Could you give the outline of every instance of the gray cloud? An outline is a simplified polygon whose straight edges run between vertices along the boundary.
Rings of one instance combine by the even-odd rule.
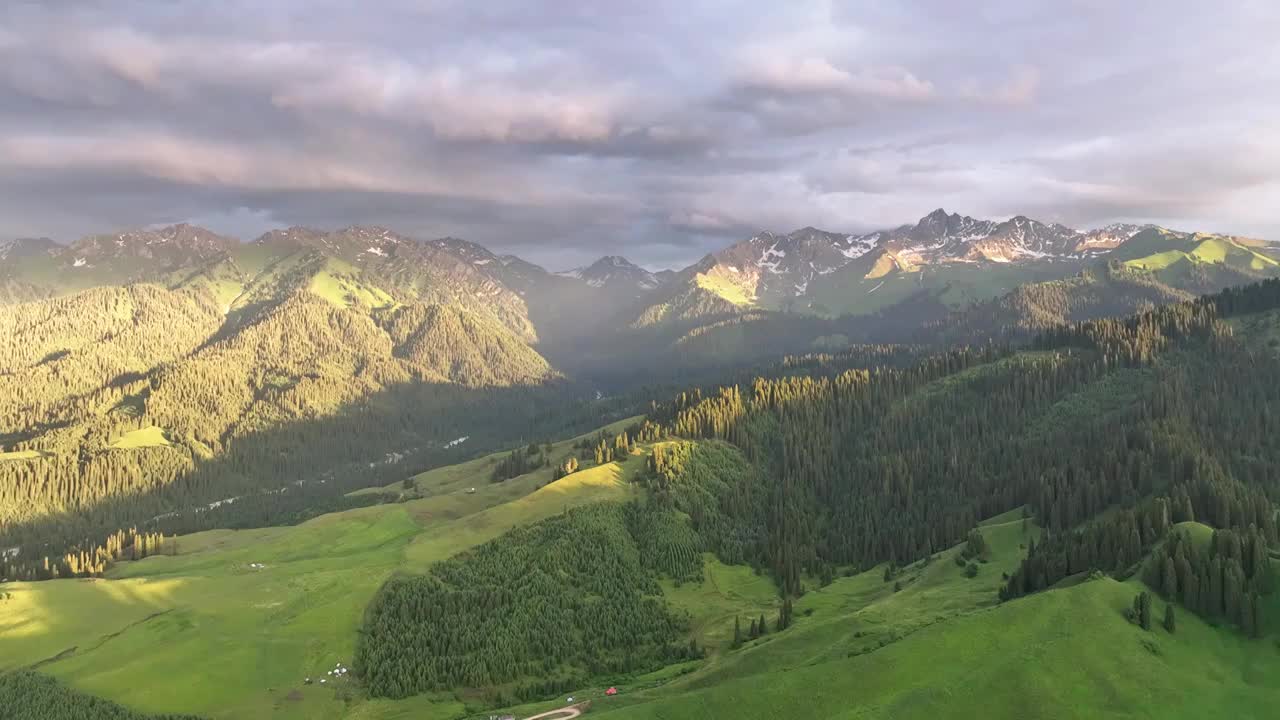
[[[746,8],[729,0],[573,3],[388,0],[375,13],[346,0],[190,2],[63,0],[0,6],[0,236],[40,234],[67,240],[91,232],[189,219],[246,237],[276,225],[380,223],[415,234],[462,236],[559,267],[618,252],[651,264],[681,264],[746,233],[811,225],[852,232],[908,222],[939,205],[974,215],[1032,214],[1081,226],[1131,218],[1280,239],[1280,223],[1270,211],[1280,199],[1280,45],[1280,8],[1264,0],[1232,0],[1207,6],[1187,0],[953,3],[948,0],[858,4],[811,0]]]

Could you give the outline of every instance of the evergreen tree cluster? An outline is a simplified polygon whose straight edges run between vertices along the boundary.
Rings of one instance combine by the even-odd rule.
[[[1146,591],[1142,591],[1135,596],[1132,607],[1127,609],[1125,613],[1127,619],[1138,625],[1144,630],[1150,631],[1152,619],[1152,603],[1151,594]]]
[[[1188,532],[1172,532],[1147,567],[1144,580],[1171,602],[1180,602],[1184,607],[1209,620],[1221,620],[1237,625],[1250,637],[1259,637],[1263,634],[1264,597],[1273,591],[1274,582],[1270,570],[1267,537],[1251,524],[1246,530],[1215,530],[1207,547],[1200,548]]]
[[[30,581],[78,577],[102,577],[112,562],[119,560],[139,560],[156,554],[172,554],[176,552],[176,541],[162,533],[140,532],[136,527],[128,530],[120,530],[108,536],[103,544],[91,546],[87,549],[75,549],[57,557],[42,556],[39,560],[27,559],[20,554],[16,557],[0,556],[0,579],[26,580]]]
[[[714,553],[728,564],[761,563],[765,551],[769,517],[768,501],[770,494],[766,476],[748,462],[740,451],[726,443],[710,442],[695,443],[679,441],[655,444],[647,461],[649,470],[642,478],[655,505],[672,508],[687,516],[706,549]]]
[[[511,532],[435,566],[426,575],[397,577],[389,580],[371,603],[358,642],[353,668],[375,696],[401,697],[438,689],[508,687],[522,700],[544,697],[550,687],[561,688],[610,675],[648,670],[691,657],[694,648],[683,641],[688,622],[669,613],[656,580],[659,573],[673,572],[679,577],[692,578],[695,561],[700,575],[701,560],[692,531],[677,529],[681,520],[638,504],[609,503],[570,510],[564,514]]]
[[[0,674],[0,716],[6,720],[200,720],[194,716],[165,714],[161,715],[144,714],[106,700],[72,690],[50,677],[31,670],[19,670]]]
[[[526,474],[549,464],[549,458],[537,444],[531,444],[526,447],[514,450],[506,457],[499,461],[495,467],[491,477],[492,482],[500,482]]]
[[[1138,563],[1149,549],[1165,535],[1171,524],[1170,504],[1166,498],[1160,497],[1142,503],[1139,507],[1122,509],[1101,520],[1093,521],[1073,530],[1048,530],[1041,543],[1031,542],[1027,555],[1019,567],[1009,578],[999,595],[1003,601],[1046,589],[1072,575],[1093,570],[1116,573],[1126,573]]]
[[[1161,493],[1173,507],[1191,504],[1197,516],[1225,529],[1253,522],[1270,541],[1276,524],[1266,499],[1280,495],[1280,483],[1269,469],[1280,466],[1280,449],[1272,440],[1280,424],[1280,368],[1234,338],[1224,316],[1280,308],[1280,282],[1270,281],[1192,302],[1156,309],[1131,318],[1076,323],[1045,332],[1027,354],[996,347],[964,348],[935,356],[908,368],[851,369],[838,374],[782,377],[678,396],[650,416],[680,437],[721,439],[738,446],[766,480],[757,499],[751,473],[716,490],[739,498],[717,503],[723,513],[748,528],[763,528],[761,543],[744,547],[747,561],[771,568],[787,595],[798,593],[801,574],[824,575],[824,567],[911,561],[963,540],[978,519],[1028,504],[1053,538],[1113,507],[1134,508],[1144,499]],[[1145,517],[1133,514],[1119,539],[1075,550],[1075,558],[1039,552],[1048,578],[1073,564],[1119,569],[1135,563],[1161,535],[1147,530]],[[674,446],[662,445],[649,458],[652,482],[664,488],[680,488],[675,478],[688,469]],[[1025,593],[1039,584],[1037,570],[1018,579]]]

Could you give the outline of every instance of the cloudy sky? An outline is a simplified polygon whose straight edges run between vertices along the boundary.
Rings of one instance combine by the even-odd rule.
[[[759,229],[786,231],[807,225],[848,233],[909,222],[939,206],[984,218],[1022,214],[1084,227],[1129,219],[1280,239],[1280,4],[1272,0],[991,0],[731,2],[727,0],[546,1],[363,0],[7,0],[0,5],[0,238],[38,234],[68,241],[85,234],[187,220],[248,239],[273,226],[378,223],[416,236],[460,236],[558,267],[616,252],[653,266],[680,264]]]

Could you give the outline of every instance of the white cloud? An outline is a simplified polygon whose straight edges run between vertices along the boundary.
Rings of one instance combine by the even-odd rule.
[[[837,67],[826,59],[812,56],[796,57],[779,56],[766,49],[755,48],[748,53],[738,81],[746,89],[783,94],[830,94],[873,97],[892,100],[913,101],[927,100],[935,95],[933,84],[921,79],[907,69],[894,66],[873,66],[848,70]]]
[[[279,218],[325,225],[372,222],[493,242],[524,254],[622,252],[644,261],[647,247],[669,259],[684,249],[690,259],[736,232],[813,225],[848,231],[908,222],[938,205],[975,215],[1031,214],[1078,224],[1128,217],[1280,238],[1280,223],[1270,210],[1280,203],[1280,65],[1270,29],[1280,22],[1278,3],[1206,5],[1189,0],[1059,4],[998,0],[979,11],[944,0],[870,4],[801,0],[736,13],[724,0],[658,0],[640,5],[604,0],[587,8],[522,0],[435,3],[389,0],[371,14],[355,3],[233,0],[158,8],[147,0],[66,0],[56,3],[0,3],[0,235],[100,232],[102,223],[137,224],[182,212],[191,218]],[[1195,42],[1134,42],[1138,31],[1151,38],[1195,37]]]

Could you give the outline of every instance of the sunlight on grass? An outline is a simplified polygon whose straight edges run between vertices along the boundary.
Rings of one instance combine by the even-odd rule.
[[[128,432],[109,445],[115,449],[133,449],[145,447],[172,446],[167,431],[157,426],[151,426]]]

